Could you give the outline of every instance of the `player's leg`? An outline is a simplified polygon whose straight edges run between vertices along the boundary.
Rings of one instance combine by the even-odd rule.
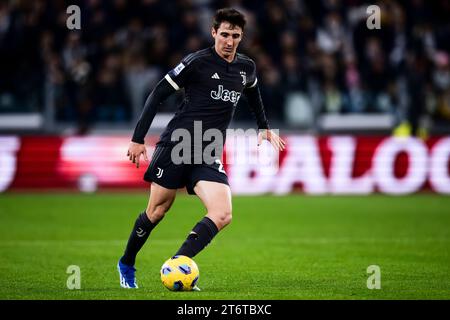
[[[199,181],[193,189],[204,205],[207,211],[206,217],[213,221],[219,231],[231,223],[232,217],[232,200],[230,187],[226,184],[210,181]]]
[[[151,232],[162,219],[173,203],[176,195],[176,189],[168,189],[152,182],[150,196],[147,209],[138,216],[136,220],[128,241],[124,254],[119,261],[118,266],[120,277],[120,283],[122,287],[129,288],[137,288],[135,277],[135,270],[134,266],[137,254],[145,243]]]
[[[137,254],[148,238],[151,232],[162,219],[171,206],[176,196],[176,189],[168,189],[152,182],[150,196],[146,210],[139,215],[136,220],[127,244],[124,255],[120,260],[125,264],[133,266],[135,263],[135,259]]]
[[[177,255],[184,255],[192,258],[208,245],[218,232],[230,223],[232,218],[231,190],[227,184],[217,182],[200,180],[195,184],[194,191],[206,207],[207,213],[205,217],[195,225],[191,232],[176,254]]]
[[[183,167],[173,165],[171,161],[171,148],[158,144],[152,156],[152,159],[144,176],[144,180],[151,183],[151,190],[149,199],[147,209],[138,216],[130,236],[125,253],[121,260],[125,264],[132,266],[134,265],[137,253],[141,248],[147,239],[151,231],[162,218],[172,204],[176,194],[176,190],[183,184],[179,181],[183,171]]]

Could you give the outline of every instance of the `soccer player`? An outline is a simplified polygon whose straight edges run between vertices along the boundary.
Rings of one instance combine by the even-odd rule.
[[[207,210],[206,216],[195,225],[175,255],[184,255],[192,258],[211,242],[218,232],[230,223],[232,218],[232,210],[231,193],[227,177],[220,161],[222,148],[217,152],[215,161],[196,161],[192,159],[198,156],[198,152],[188,157],[191,161],[173,161],[172,151],[176,145],[172,134],[179,128],[193,135],[196,123],[200,120],[202,133],[209,129],[219,129],[224,137],[241,94],[245,94],[257,121],[258,129],[258,145],[264,139],[268,140],[277,151],[284,150],[285,142],[269,128],[257,82],[255,64],[250,58],[236,51],[241,40],[246,22],[245,17],[235,9],[227,8],[218,10],[215,14],[211,31],[214,42],[213,46],[188,55],[158,83],[147,99],[142,113],[134,131],[127,154],[130,161],[139,167],[141,155],[148,161],[144,139],[160,104],[170,95],[182,88],[186,89],[183,102],[158,141],[150,163],[143,179],[151,183],[151,191],[147,209],[138,216],[130,236],[123,256],[119,259],[118,266],[121,286],[125,288],[137,288],[135,262],[137,253],[142,247],[152,231],[162,219],[171,206],[176,196],[177,189],[186,187],[188,193],[197,195]],[[202,141],[202,151],[205,146]]]

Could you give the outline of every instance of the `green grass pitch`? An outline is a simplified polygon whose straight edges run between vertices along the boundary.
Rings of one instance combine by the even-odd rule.
[[[124,249],[130,230],[138,213],[146,206],[147,194],[103,193],[89,195],[77,194],[47,194],[0,194],[0,299],[262,299],[450,299],[450,197],[424,194],[398,197],[376,195],[365,197],[307,196],[303,195],[251,197],[233,197],[233,223],[216,237],[210,245],[195,258],[200,269],[199,292],[170,292],[162,286],[159,276],[160,267],[179,247],[193,226],[205,213],[200,201],[195,197],[179,194],[170,212],[155,230],[138,256],[137,265],[138,290],[120,289],[116,264]],[[81,271],[81,290],[69,290],[65,284],[69,276],[66,268],[71,265],[78,265]],[[367,267],[371,265],[378,265],[381,270],[381,289],[369,290]]]

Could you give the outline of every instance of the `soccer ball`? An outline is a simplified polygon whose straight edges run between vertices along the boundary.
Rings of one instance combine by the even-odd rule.
[[[199,278],[199,270],[197,264],[190,258],[186,256],[180,255],[176,255],[165,262],[162,266],[160,272],[161,279],[164,286],[168,289],[172,291],[191,291],[195,286]]]

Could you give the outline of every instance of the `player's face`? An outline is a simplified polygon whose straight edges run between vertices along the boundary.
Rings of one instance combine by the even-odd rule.
[[[218,54],[222,57],[229,61],[233,61],[238,46],[242,38],[243,33],[241,28],[238,26],[233,26],[227,22],[222,22],[217,30],[217,31],[212,27],[212,35],[215,40],[215,48]]]

